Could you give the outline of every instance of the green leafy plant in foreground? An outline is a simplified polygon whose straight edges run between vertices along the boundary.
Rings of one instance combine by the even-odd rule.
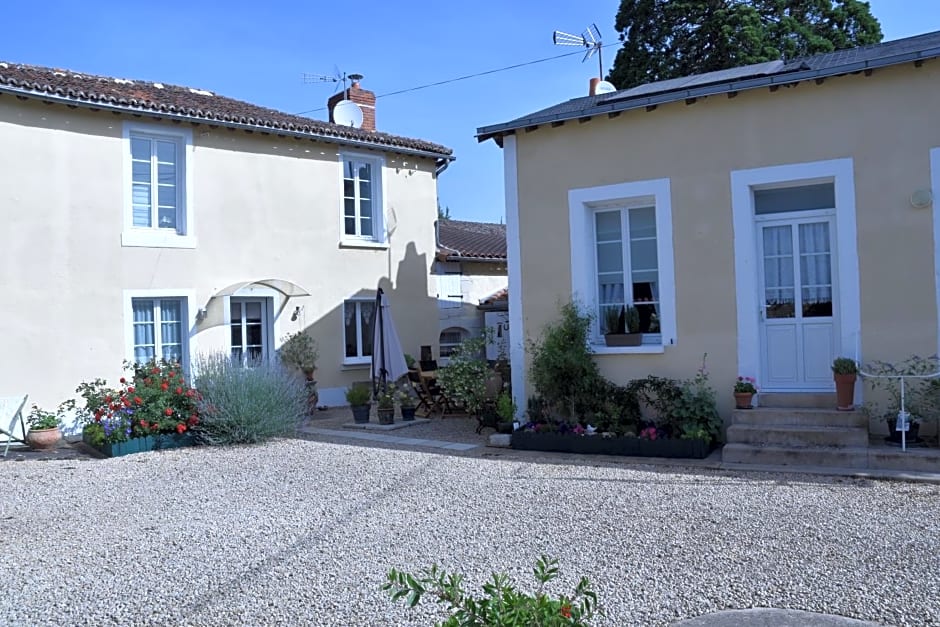
[[[389,571],[386,583],[381,587],[396,601],[404,599],[410,608],[416,606],[425,594],[430,594],[437,602],[446,604],[451,616],[446,621],[439,623],[439,627],[520,627],[589,626],[588,620],[596,614],[602,614],[597,605],[597,597],[586,577],[581,578],[571,597],[564,595],[552,597],[544,592],[544,586],[558,576],[557,560],[542,556],[537,560],[533,573],[538,585],[533,595],[519,591],[505,573],[494,573],[491,580],[482,585],[483,595],[479,598],[471,597],[463,588],[463,575],[444,572],[435,565],[424,569],[417,577],[395,569]]]

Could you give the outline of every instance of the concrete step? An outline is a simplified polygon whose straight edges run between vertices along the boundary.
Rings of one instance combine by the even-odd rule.
[[[797,448],[778,446],[759,446],[747,444],[726,444],[722,450],[722,461],[726,464],[742,464],[805,466],[815,466],[849,468],[868,468],[868,447],[837,448],[833,447],[811,447]]]
[[[869,439],[868,428],[858,427],[799,425],[765,425],[733,424],[727,428],[727,442],[731,444],[742,444],[789,447],[842,447],[846,448],[857,447],[867,447]]]
[[[859,411],[844,412],[833,409],[793,408],[775,408],[759,407],[754,409],[732,410],[732,424],[742,424],[776,426],[792,425],[797,426],[843,427],[861,427],[868,428],[868,417]]]
[[[899,447],[882,448],[869,448],[869,468],[880,470],[894,470],[924,472],[940,473],[940,455],[937,448],[929,447],[911,447],[904,451]]]
[[[787,393],[773,392],[763,393],[758,394],[757,400],[760,407],[779,408],[791,408],[795,407],[804,408],[832,409],[836,409],[836,394],[832,392],[794,393]]]

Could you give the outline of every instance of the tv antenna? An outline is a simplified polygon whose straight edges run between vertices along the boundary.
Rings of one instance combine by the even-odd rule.
[[[347,76],[346,72],[340,72],[338,68],[334,68],[334,75],[325,75],[309,73],[302,73],[301,79],[304,84],[309,84],[323,82],[330,82],[337,83],[337,89],[334,89],[334,94],[338,89],[338,83],[342,82],[343,89],[345,92],[347,79],[355,80],[354,75]]]
[[[596,24],[590,24],[581,35],[576,35],[556,30],[553,33],[553,42],[555,45],[574,46],[582,46],[588,49],[582,61],[584,62],[591,58],[595,53],[598,55],[599,69],[599,78],[603,80],[602,46],[603,47],[600,34]]]

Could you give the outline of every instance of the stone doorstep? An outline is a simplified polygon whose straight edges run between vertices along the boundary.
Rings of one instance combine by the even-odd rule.
[[[913,448],[903,451],[898,447],[810,447],[798,448],[778,446],[762,446],[746,444],[726,444],[722,450],[722,462],[729,465],[744,466],[755,464],[777,466],[790,466],[797,470],[801,466],[813,466],[833,468],[940,473],[940,450],[933,448]]]
[[[732,410],[732,424],[757,425],[772,427],[780,427],[788,425],[797,426],[840,427],[862,427],[868,430],[869,424],[868,417],[858,411],[840,411],[833,409],[807,408],[775,408],[759,407],[754,409]]]
[[[402,421],[400,418],[391,424],[384,425],[373,422],[363,423],[356,423],[354,422],[342,424],[342,428],[346,429],[376,431],[392,431],[431,422],[429,418],[420,418],[416,417],[413,421]]]
[[[726,439],[728,443],[737,444],[768,445],[796,447],[830,446],[853,447],[864,447],[868,445],[869,438],[868,429],[863,427],[822,426],[810,425],[785,425],[769,424],[765,425],[733,424],[727,428]]]

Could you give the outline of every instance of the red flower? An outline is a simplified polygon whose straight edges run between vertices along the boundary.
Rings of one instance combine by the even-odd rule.
[[[145,385],[150,385],[151,383],[151,378],[148,377],[147,379],[146,377],[144,381]]]
[[[171,379],[175,377],[175,372],[171,371],[168,373],[168,377]]]
[[[181,387],[177,387],[175,391],[177,395],[181,395],[183,392],[182,388]]]
[[[158,374],[160,373],[160,369],[156,367],[151,370],[152,374]]]
[[[134,402],[138,405],[140,405],[142,404],[142,400],[139,396],[134,398]]]
[[[104,399],[105,402],[107,403],[111,403],[112,400],[112,396],[110,395],[106,395]]]
[[[129,386],[127,389],[128,393],[134,394],[133,393],[135,392],[135,388],[133,386]]]
[[[164,412],[166,416],[172,416],[173,414],[173,410],[170,408],[166,408]]]
[[[147,429],[148,427],[148,423],[144,420],[140,420],[140,422],[139,423],[142,428]]]
[[[194,392],[192,389],[188,389],[185,393],[187,397],[192,397],[194,396]]]
[[[181,434],[182,433],[188,429],[184,423],[179,423],[176,427],[176,431]]]
[[[130,399],[125,397],[125,398],[122,399],[122,402],[125,407],[130,407],[131,405],[131,401]]]
[[[121,377],[119,381],[123,384],[126,383],[126,379],[125,377]]]
[[[166,391],[168,390],[169,386],[168,384],[164,382],[164,383],[161,384],[161,390]]]
[[[571,608],[570,604],[563,604],[560,610],[561,615],[566,618],[571,618]]]
[[[193,426],[197,424],[198,422],[198,418],[194,415],[193,415],[188,418],[187,423],[189,426]]]

